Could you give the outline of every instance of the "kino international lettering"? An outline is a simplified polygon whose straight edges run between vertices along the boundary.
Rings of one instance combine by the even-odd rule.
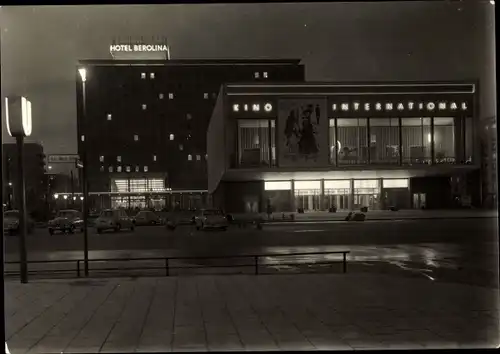
[[[110,45],[110,52],[167,52],[168,50],[168,46],[166,45]]]
[[[331,109],[336,112],[362,111],[366,112],[375,111],[383,112],[400,111],[400,112],[423,111],[431,112],[436,111],[468,111],[468,106],[466,102],[417,102],[409,101],[407,102],[374,102],[376,103],[350,102],[334,103],[331,105]]]

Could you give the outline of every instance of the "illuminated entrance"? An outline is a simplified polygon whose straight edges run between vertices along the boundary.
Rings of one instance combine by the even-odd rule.
[[[309,211],[322,210],[321,201],[321,181],[295,181],[295,204],[297,209],[301,209],[305,211]]]
[[[337,208],[337,210],[349,210],[349,200],[351,193],[351,180],[333,180],[329,181],[325,180],[324,183],[324,191],[326,208],[327,210],[333,207]]]
[[[158,193],[166,191],[164,180],[157,178],[131,178],[127,179],[111,179],[111,192],[114,192],[127,194],[134,193],[138,194],[147,193],[150,195],[138,195],[134,196],[126,195],[120,196],[120,195],[111,197],[111,208],[137,208],[141,209],[154,207],[156,209],[161,209],[166,206],[165,199],[157,195],[153,195],[156,191]]]
[[[373,210],[380,209],[380,184],[378,179],[374,179],[372,180],[354,180],[354,208],[357,209],[364,207],[368,207],[368,209]]]

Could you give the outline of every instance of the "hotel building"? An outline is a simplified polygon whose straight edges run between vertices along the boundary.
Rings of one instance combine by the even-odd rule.
[[[195,208],[205,204],[207,195],[207,140],[207,129],[220,86],[225,83],[236,82],[289,82],[304,81],[304,67],[299,60],[280,59],[216,60],[171,60],[167,58],[147,59],[148,51],[162,50],[161,46],[113,45],[109,47],[115,60],[84,60],[79,62],[78,69],[86,69],[85,84],[76,69],[78,151],[81,156],[86,148],[90,201],[90,208],[124,207],[129,208],[141,207],[170,208],[175,205],[184,208]]]

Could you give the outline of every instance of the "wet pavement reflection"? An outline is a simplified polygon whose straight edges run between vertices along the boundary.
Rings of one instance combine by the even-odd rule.
[[[495,220],[455,220],[447,221],[414,222],[410,221],[360,224],[337,224],[279,225],[266,228],[262,231],[250,230],[230,230],[226,232],[199,232],[189,227],[168,234],[163,228],[138,228],[135,234],[97,235],[90,240],[90,259],[109,258],[235,256],[272,254],[258,259],[263,271],[278,272],[293,272],[316,271],[342,272],[341,254],[294,256],[282,256],[291,253],[302,253],[350,251],[348,258],[348,272],[371,272],[395,274],[399,276],[418,277],[434,281],[460,282],[489,287],[498,287],[498,246]],[[42,236],[31,244],[29,259],[75,259],[82,258],[80,239],[77,235],[67,235],[57,239],[46,239]],[[235,268],[243,264],[252,264],[253,259],[246,257],[223,259],[193,259],[175,262],[179,265],[209,267],[225,265]],[[7,244],[7,259],[15,257],[15,243]],[[53,242],[57,251],[45,251],[48,242]],[[338,262],[330,265],[324,262]],[[253,271],[247,267],[246,272]],[[116,250],[117,246],[124,249]]]

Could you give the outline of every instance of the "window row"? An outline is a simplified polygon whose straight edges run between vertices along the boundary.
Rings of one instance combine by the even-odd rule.
[[[203,93],[203,98],[205,99],[209,99],[209,93],[205,93],[207,92]],[[141,79],[146,79],[147,75],[145,72],[141,73]],[[168,93],[168,98],[170,99],[174,99],[174,94],[172,93]],[[155,73],[150,73],[149,75],[150,79],[154,79],[155,77]],[[164,99],[164,95],[163,93],[159,93],[159,99]],[[214,100],[217,96],[217,93],[212,93],[211,95]],[[255,78],[259,78],[260,74],[261,73],[256,72],[255,74]],[[264,78],[267,78],[267,72],[263,72],[265,73],[262,73]]]
[[[149,72],[149,77],[150,79],[154,79],[155,77],[155,73],[151,72],[150,74]],[[141,75],[141,79],[146,79],[147,75],[145,72],[142,72]]]
[[[193,161],[193,155],[189,154],[188,155],[187,157],[188,161]],[[199,155],[196,155],[196,161],[201,161],[201,155],[197,154]],[[205,158],[206,161],[208,159],[208,155],[206,153]]]
[[[268,72],[254,72],[254,78],[258,79],[261,78],[268,78]]]
[[[331,119],[329,131],[330,162],[337,165],[368,164],[450,164],[458,163],[462,164],[472,162],[473,146],[472,118],[464,119],[460,117],[438,117],[434,118],[424,117],[422,118],[385,118]]]
[[[188,162],[193,160],[193,155],[188,153],[187,158]],[[195,155],[196,161],[201,161],[202,157],[200,154]],[[120,163],[122,162],[122,158],[121,156],[117,156],[115,161]],[[102,164],[105,160],[104,156],[100,155],[99,160]],[[157,155],[152,155],[152,159],[155,163],[157,160]],[[121,172],[121,166],[117,167],[117,172]],[[130,172],[130,166],[127,166],[126,169],[127,172]],[[135,170],[137,170],[134,172],[139,172],[139,166],[136,166]],[[208,154],[205,154],[205,160],[209,159],[208,158]],[[109,167],[110,171],[108,172],[112,172],[113,167],[111,166]],[[144,167],[144,172],[147,172],[147,166]],[[101,170],[103,171],[105,167],[101,166]],[[118,171],[119,167],[120,171]]]
[[[120,173],[123,172],[132,172],[132,167],[130,166],[123,166],[125,167],[120,166],[116,166],[116,172]],[[111,173],[115,172],[114,166],[108,166],[108,172]],[[135,166],[134,171],[135,172],[141,172],[141,170],[140,166]],[[143,166],[142,172],[147,172],[149,171],[148,166]],[[105,168],[102,164],[100,167],[100,172],[104,172],[105,170]]]
[[[329,148],[330,163],[335,165],[390,164],[466,164],[472,162],[473,149],[473,123],[471,118],[453,117],[439,117],[433,118],[424,117],[420,118],[338,118],[329,120],[329,146],[317,146],[321,149]],[[242,167],[276,166],[276,137],[275,120],[268,120],[240,119],[238,123],[238,164]]]
[[[99,158],[100,163],[105,161],[105,158],[102,154]],[[121,156],[117,156],[116,158],[116,162],[122,162],[122,158]],[[157,160],[157,155],[155,154],[152,155],[152,160],[156,162]]]
[[[113,118],[111,113],[107,113],[106,116],[107,121],[111,121],[112,119]],[[192,120],[193,117],[191,113],[186,113],[186,120]],[[147,110],[147,104],[142,104],[141,108],[143,109],[141,110]],[[162,94],[160,94],[160,98],[162,99],[163,98]],[[172,98],[170,99],[173,99],[173,95]]]

